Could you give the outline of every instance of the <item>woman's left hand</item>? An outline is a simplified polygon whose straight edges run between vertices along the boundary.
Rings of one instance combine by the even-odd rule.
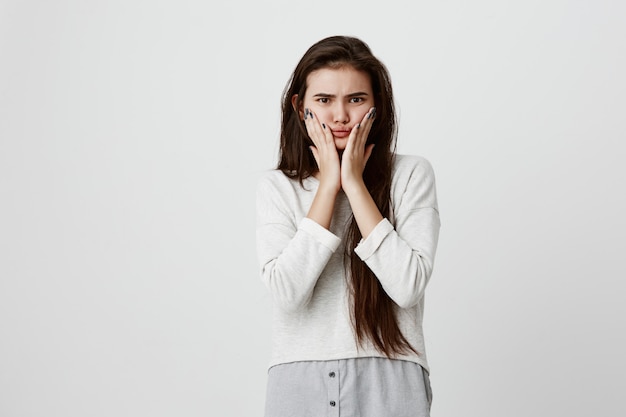
[[[365,145],[375,117],[376,111],[375,107],[372,107],[363,118],[361,122],[354,126],[348,138],[347,144],[342,156],[341,171],[341,185],[346,194],[363,186],[364,185],[363,176],[363,172],[367,162],[373,150],[374,144]]]

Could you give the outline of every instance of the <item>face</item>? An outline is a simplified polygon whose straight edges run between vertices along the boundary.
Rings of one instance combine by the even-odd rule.
[[[307,87],[302,107],[299,109],[301,118],[305,117],[303,112],[306,107],[311,110],[321,123],[325,123],[327,127],[331,129],[338,150],[345,149],[350,132],[355,125],[360,123],[370,108],[375,104],[370,77],[367,73],[345,66],[337,69],[323,68],[310,73],[307,78]],[[293,100],[294,104],[298,96],[294,96]]]

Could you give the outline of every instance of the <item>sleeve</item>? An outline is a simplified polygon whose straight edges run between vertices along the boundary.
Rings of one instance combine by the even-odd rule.
[[[383,219],[368,236],[355,249],[355,253],[364,261],[377,277],[387,294],[402,308],[408,308],[417,304],[423,296],[425,288],[431,276],[440,228],[440,222],[436,194],[434,173],[428,161],[421,159],[411,171],[407,179],[399,178],[406,185],[398,185],[401,189],[396,191],[401,195],[394,200],[395,227],[388,219]]]
[[[272,295],[274,301],[282,308],[289,311],[300,309],[309,302],[318,279],[333,254],[340,244],[340,239],[335,235],[312,220],[307,218],[298,219],[290,210],[298,203],[296,195],[280,192],[279,186],[267,178],[262,178],[257,185],[257,208],[256,245],[262,280]]]

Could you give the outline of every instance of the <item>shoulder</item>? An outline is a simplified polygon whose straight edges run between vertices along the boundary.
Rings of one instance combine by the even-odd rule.
[[[394,160],[392,172],[394,181],[398,177],[417,177],[422,179],[426,177],[434,179],[434,171],[430,162],[424,157],[416,155],[410,155],[396,154]]]
[[[267,190],[271,189],[278,190],[282,190],[293,189],[295,185],[299,185],[298,179],[294,179],[289,177],[279,169],[268,169],[260,173],[257,180],[257,190]]]
[[[257,179],[257,189],[261,188],[265,188],[269,187],[272,188],[284,186],[289,182],[289,178],[281,171],[277,169],[268,169],[260,173]]]
[[[397,206],[402,202],[408,202],[412,208],[427,207],[437,207],[437,203],[434,171],[431,164],[426,158],[416,155],[404,155],[396,154],[393,165],[391,190],[392,198]]]
[[[297,178],[291,178],[278,169],[270,169],[260,173],[257,180],[256,191],[257,189],[257,196],[262,198],[265,197],[281,195],[285,198],[294,198],[310,190],[302,186]],[[304,186],[308,185],[312,181],[309,179],[304,179]]]

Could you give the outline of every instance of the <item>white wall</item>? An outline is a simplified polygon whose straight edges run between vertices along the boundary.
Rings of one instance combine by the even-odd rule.
[[[362,37],[391,71],[401,117],[399,152],[425,155],[435,167],[443,226],[435,269],[427,296],[426,337],[435,395],[432,416],[556,416],[625,415],[622,393],[625,362],[624,250],[626,102],[626,5],[619,1],[401,1],[232,2],[223,6],[204,1],[127,0],[91,1],[0,1],[0,415],[4,417],[57,416],[262,416],[266,365],[269,358],[270,298],[258,279],[254,245],[254,186],[258,173],[276,163],[280,94],[295,64],[310,44],[328,35],[347,34]]]

